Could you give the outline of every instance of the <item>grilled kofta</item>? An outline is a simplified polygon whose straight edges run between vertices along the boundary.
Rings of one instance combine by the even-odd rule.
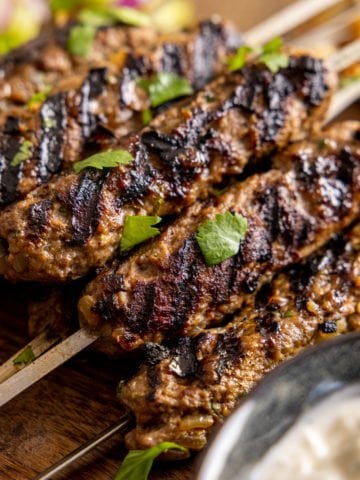
[[[159,114],[146,129],[119,142],[118,147],[133,155],[132,164],[102,171],[89,168],[79,175],[69,174],[34,190],[23,200],[7,207],[0,215],[0,228],[1,246],[0,273],[10,280],[65,281],[83,276],[93,268],[101,266],[117,253],[125,215],[167,215],[176,213],[199,198],[206,196],[210,185],[220,182],[226,175],[240,173],[248,163],[253,164],[293,141],[303,138],[323,120],[334,87],[334,76],[322,60],[298,53],[289,55],[289,65],[274,73],[256,62],[247,64],[241,71],[225,74],[208,85],[191,99],[187,99]]]
[[[149,107],[149,101],[142,89],[136,86],[138,78],[148,78],[159,72],[173,73],[187,79],[194,88],[198,89],[223,68],[228,56],[240,42],[231,26],[216,20],[203,22],[191,31],[181,32],[175,35],[157,35],[153,30],[120,26],[103,29],[98,32],[89,59],[81,62],[69,54],[59,45],[52,43],[40,50],[41,54],[31,61],[18,64],[13,60],[13,68],[0,82],[0,132],[0,205],[6,205],[24,196],[39,185],[47,182],[57,173],[72,170],[73,163],[87,156],[94,151],[108,150],[121,137],[143,127],[142,112]],[[41,101],[28,100],[35,87],[32,83],[41,80],[44,86],[38,87]],[[28,107],[18,106],[18,91],[22,91],[28,101]],[[42,98],[41,93],[47,85],[52,85],[51,92],[47,92],[47,98]],[[56,69],[57,62],[68,64],[66,69]],[[9,98],[1,99],[7,93]]]
[[[120,400],[136,415],[136,427],[125,437],[129,449],[147,448],[163,441],[174,441],[195,451],[203,448],[213,425],[220,422],[230,413],[241,396],[249,392],[262,377],[281,362],[295,355],[304,348],[343,333],[360,330],[360,225],[358,224],[348,233],[332,240],[325,248],[302,263],[279,275],[270,283],[265,283],[258,293],[246,297],[245,306],[226,326],[204,330],[194,338],[179,338],[175,343],[166,345],[148,344],[145,348],[145,361],[137,374],[120,389]]]
[[[243,182],[234,185],[224,194],[207,202],[199,202],[192,206],[157,238],[140,249],[127,260],[116,260],[88,285],[78,305],[82,324],[107,333],[110,328],[113,337],[124,350],[131,350],[149,342],[160,343],[169,338],[196,335],[199,330],[223,321],[226,316],[241,308],[247,293],[255,291],[278,271],[306,257],[329,240],[331,236],[351,223],[360,214],[360,122],[354,122],[343,126],[339,125],[319,140],[305,141],[293,144],[275,157],[270,171],[252,176]],[[237,254],[213,266],[208,266],[196,238],[199,228],[207,222],[227,212],[240,215],[247,221],[248,227]],[[342,139],[351,135],[352,141]]]

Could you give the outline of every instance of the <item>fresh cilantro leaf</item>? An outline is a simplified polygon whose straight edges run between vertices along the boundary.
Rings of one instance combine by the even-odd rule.
[[[80,22],[84,25],[87,25],[95,27],[110,26],[115,24],[116,20],[109,14],[107,10],[103,9],[93,9],[87,8],[80,11],[77,17]]]
[[[160,232],[158,228],[152,227],[158,224],[162,220],[161,217],[155,216],[126,216],[125,218],[121,241],[120,242],[120,249],[121,253],[126,252],[135,246],[153,237],[157,236]]]
[[[30,108],[35,105],[40,104],[42,104],[46,99],[48,95],[51,90],[51,86],[45,86],[43,89],[33,95],[28,101],[26,105]]]
[[[36,358],[31,347],[32,346],[27,346],[13,361],[14,366],[15,365],[19,365],[23,364],[27,365],[33,362]]]
[[[241,45],[238,49],[235,55],[228,60],[228,68],[231,72],[239,70],[244,67],[245,64],[248,57],[249,53],[253,51],[254,50],[250,47],[245,45]]]
[[[240,215],[227,212],[223,214],[217,214],[215,220],[210,220],[201,225],[196,235],[197,240],[207,265],[210,266],[216,265],[238,253],[241,242],[244,238],[248,227],[248,223],[246,219]]]
[[[12,160],[10,166],[15,167],[22,163],[22,162],[28,160],[31,156],[32,152],[32,148],[33,146],[31,141],[25,140],[21,146],[18,152],[17,152]]]
[[[132,155],[128,152],[124,150],[119,150],[117,151],[111,151],[99,153],[92,156],[84,160],[76,162],[73,166],[75,173],[78,173],[85,169],[90,167],[98,169],[111,168],[115,167],[119,165],[126,165],[130,164],[133,160]]]
[[[147,126],[149,124],[153,117],[152,111],[150,109],[146,109],[142,111],[142,121],[144,126]]]
[[[135,450],[129,451],[116,475],[115,480],[147,480],[154,461],[160,454],[170,450],[178,450],[187,454],[188,454],[188,449],[172,442],[163,442],[147,450]]]
[[[185,95],[189,95],[193,93],[193,89],[189,83],[188,80],[173,73],[159,72],[156,76],[151,79],[140,79],[137,81],[137,85],[145,90],[149,95],[152,108],[153,107],[157,107],[169,101]]]
[[[68,40],[68,49],[71,54],[79,56],[86,57],[89,55],[94,40],[96,29],[93,25],[76,25],[71,29],[70,34]]]
[[[279,53],[281,50],[283,46],[283,39],[279,36],[272,39],[268,42],[262,47],[262,52],[263,54],[274,53]]]
[[[259,62],[265,65],[272,73],[276,73],[278,72],[280,68],[284,68],[288,67],[289,63],[289,56],[284,53],[280,53],[273,52],[275,53],[267,53],[262,54],[259,58]]]
[[[275,37],[263,46],[261,53],[259,57],[259,62],[263,64],[273,73],[277,73],[280,68],[286,68],[289,63],[289,58],[286,54],[281,51],[283,46],[283,41],[281,37]]]

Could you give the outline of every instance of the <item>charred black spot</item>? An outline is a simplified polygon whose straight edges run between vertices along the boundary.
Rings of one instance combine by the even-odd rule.
[[[168,357],[170,354],[170,352],[168,348],[164,346],[157,344],[153,343],[149,343],[144,346],[143,350],[144,354],[144,362],[146,365],[153,366],[157,364],[161,361]]]
[[[173,358],[169,366],[169,369],[178,376],[182,378],[188,377],[192,377],[198,374],[200,369],[200,364],[197,359],[196,354],[197,339],[195,338],[184,337],[179,340],[178,344],[175,349],[173,354]]]
[[[84,172],[80,177],[77,185],[73,187],[70,193],[70,202],[72,215],[71,222],[72,220],[73,236],[72,241],[74,245],[83,245],[86,241],[94,232],[97,226],[99,217],[98,205],[101,197],[102,188],[105,178],[104,172],[96,171],[91,169]]]
[[[97,68],[90,71],[81,88],[81,100],[79,110],[79,121],[82,127],[82,132],[85,139],[90,138],[95,130],[98,122],[97,116],[91,112],[92,105],[91,104],[93,100],[100,96],[104,89],[107,81],[107,68]]]
[[[241,343],[236,332],[231,330],[223,334],[218,335],[217,344],[215,349],[218,356],[218,360],[216,366],[216,371],[219,380],[227,367],[232,363],[238,361],[242,354]]]
[[[256,318],[257,329],[261,334],[262,336],[266,336],[270,334],[276,333],[279,329],[280,327],[278,322],[276,319],[276,314],[270,311],[261,316]]]
[[[322,333],[329,334],[336,333],[337,329],[337,325],[336,321],[326,321],[319,326],[319,327]]]
[[[147,396],[148,401],[152,401],[155,399],[157,388],[160,382],[160,380],[156,367],[150,366],[147,370],[147,375],[149,387],[149,392]]]
[[[64,94],[58,94],[48,98],[42,106],[40,114],[41,117],[42,131],[38,154],[37,177],[42,182],[48,181],[54,173],[58,172],[62,165],[63,159],[63,151],[64,133],[66,125],[66,110]]]
[[[198,89],[205,85],[214,75],[214,67],[218,54],[219,48],[219,44],[223,43],[224,35],[224,31],[221,24],[210,20],[202,22],[200,26],[200,34],[195,43],[193,65],[194,65],[193,82],[194,87]]]
[[[326,80],[327,71],[323,60],[304,55],[305,56],[298,56],[290,57],[289,67],[287,70],[288,77],[293,79],[298,88],[302,85],[301,93],[302,93],[304,100],[309,106],[319,106],[321,102],[329,91],[329,86]]]
[[[134,99],[134,83],[137,78],[148,73],[148,69],[146,59],[143,57],[136,57],[135,55],[129,54],[122,72],[122,78],[120,84],[120,105],[130,106]]]
[[[49,214],[52,204],[51,200],[47,199],[36,203],[31,206],[28,213],[29,231],[33,234],[37,235],[44,231],[48,223],[49,219]]]
[[[6,120],[4,127],[4,133],[1,139],[0,146],[0,203],[5,204],[10,203],[17,199],[18,195],[17,189],[19,180],[21,176],[21,164],[16,166],[11,166],[12,161],[19,150],[21,145],[21,135],[19,129],[19,123],[16,118],[9,116]]]
[[[161,66],[162,66],[161,70],[167,72],[176,74],[182,76],[185,69],[183,63],[184,54],[183,50],[179,45],[172,43],[166,43],[163,47],[163,55],[161,61]]]
[[[360,128],[359,130],[355,130],[357,131],[355,132],[353,138],[355,139],[353,140],[360,141]]]

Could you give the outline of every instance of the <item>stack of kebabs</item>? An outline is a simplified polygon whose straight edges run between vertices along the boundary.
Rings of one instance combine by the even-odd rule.
[[[119,397],[136,416],[136,427],[126,437],[130,448],[146,448],[168,439],[195,451],[203,448],[212,426],[230,413],[237,401],[269,370],[307,346],[339,334],[360,329],[360,230],[357,222],[360,212],[360,122],[343,123],[327,130],[321,130],[336,84],[336,77],[324,60],[305,52],[287,51],[285,65],[274,70],[254,56],[237,70],[229,71],[226,63],[242,42],[233,27],[217,19],[206,21],[193,30],[169,36],[160,35],[150,29],[119,26],[99,28],[87,61],[70,55],[65,48],[69,28],[45,36],[29,54],[26,48],[3,60],[0,86],[1,130],[0,274],[12,282],[32,281],[57,285],[46,304],[31,306],[31,332],[50,328],[62,336],[72,328],[66,321],[73,318],[72,303],[77,303],[81,325],[107,339],[121,352],[139,349],[143,360],[137,374],[121,386]],[[141,85],[163,71],[185,80],[195,93],[175,103],[153,106],[151,98]],[[129,252],[119,247],[124,226],[129,217],[161,217],[160,235]],[[127,152],[132,161],[110,168],[88,167],[76,173],[72,167],[95,152]],[[203,226],[224,231],[230,237],[237,233],[239,221],[243,232],[232,255],[214,249],[211,237],[202,236]],[[63,318],[63,307],[55,308],[58,301],[69,302]],[[72,285],[81,278],[79,292]],[[69,296],[58,284],[72,291]],[[45,319],[43,313],[56,312]]]

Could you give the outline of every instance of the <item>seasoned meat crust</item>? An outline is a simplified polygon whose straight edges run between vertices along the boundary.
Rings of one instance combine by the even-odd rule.
[[[39,57],[26,63],[14,64],[11,73],[6,74],[0,85],[0,205],[8,204],[24,196],[39,185],[48,182],[55,174],[72,170],[73,163],[96,151],[107,150],[117,143],[117,139],[143,127],[141,111],[149,107],[149,101],[142,90],[136,86],[136,79],[140,76],[146,78],[160,71],[170,72],[186,77],[196,90],[200,88],[223,68],[236,43],[236,38],[232,26],[216,20],[203,22],[191,31],[181,32],[175,35],[161,35],[152,30],[120,26],[99,30],[90,57],[86,62],[70,56],[62,46],[52,44],[39,50]],[[40,80],[44,83],[35,91],[40,92],[48,85],[54,85],[45,101],[26,106],[18,99],[20,90],[25,96],[24,101],[30,100],[29,94],[34,92],[34,84]],[[49,52],[57,48],[68,61],[67,71],[58,70],[54,62],[46,62]],[[31,143],[31,154],[27,160],[16,166],[10,164],[25,141]],[[200,62],[198,55],[204,43],[211,43],[211,49]],[[8,95],[6,101],[3,97],[7,91]]]
[[[279,275],[270,283],[266,283],[258,293],[246,296],[244,307],[226,326],[203,330],[194,338],[184,337],[169,345],[147,344],[145,348],[145,361],[137,374],[121,388],[120,399],[136,416],[136,427],[126,436],[128,449],[147,448],[163,441],[173,441],[194,450],[203,448],[211,429],[232,411],[237,401],[245,394],[268,372],[281,362],[295,355],[304,348],[344,333],[360,329],[360,225],[358,224],[344,236],[335,237],[325,248],[302,263]]]
[[[218,323],[241,307],[248,292],[254,292],[277,271],[306,257],[329,240],[331,236],[351,223],[360,213],[360,140],[358,135],[360,123],[353,122],[353,142],[336,141],[335,133],[321,139],[294,144],[273,159],[273,168],[268,172],[256,175],[232,187],[224,194],[206,203],[199,202],[190,208],[160,236],[142,248],[128,259],[116,261],[87,286],[84,296],[80,299],[79,310],[82,324],[99,330],[112,328],[112,335],[123,349],[134,349],[147,342],[161,343],[165,339],[196,335],[199,330]],[[219,214],[228,211],[240,214],[248,220],[248,230],[237,255],[213,267],[207,267],[194,235],[201,224]],[[340,137],[342,128],[338,126]]]
[[[0,215],[0,235],[4,249],[0,264],[0,272],[10,280],[64,281],[83,276],[94,267],[101,266],[117,252],[125,215],[144,214],[168,215],[176,213],[199,198],[207,196],[210,185],[220,182],[225,175],[241,173],[246,164],[265,157],[293,141],[304,137],[323,120],[333,89],[334,77],[322,60],[301,54],[290,55],[289,66],[274,74],[259,64],[249,64],[242,71],[224,75],[208,85],[194,97],[177,104],[155,118],[148,128],[119,142],[118,147],[128,150],[134,157],[133,164],[102,172],[89,169],[80,175],[70,174],[36,189],[23,200],[8,207]]]

